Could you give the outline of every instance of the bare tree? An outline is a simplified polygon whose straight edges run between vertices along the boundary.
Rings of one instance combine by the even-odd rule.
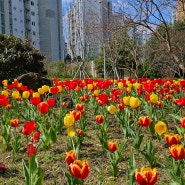
[[[172,44],[172,39],[170,33],[169,23],[171,22],[171,18],[172,12],[176,10],[177,5],[177,1],[171,0],[165,0],[161,1],[155,0],[120,0],[115,3],[115,4],[119,8],[115,8],[116,10],[120,12],[121,11],[125,16],[129,18],[130,22],[130,25],[133,25],[139,27],[139,29],[148,29],[161,43],[166,51],[173,59],[173,60],[179,68],[185,72],[184,61],[177,54]],[[184,1],[180,0],[180,5],[178,5],[182,7],[181,12],[181,13],[184,12]],[[159,27],[159,26],[163,28],[164,32],[162,35],[156,28]]]

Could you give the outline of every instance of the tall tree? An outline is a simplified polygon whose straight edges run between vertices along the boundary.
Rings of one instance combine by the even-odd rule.
[[[184,62],[180,56],[176,53],[176,49],[173,46],[173,40],[171,36],[170,31],[169,23],[171,22],[172,18],[172,12],[176,11],[177,1],[171,0],[165,0],[161,1],[157,0],[136,0],[138,1],[132,0],[117,0],[115,4],[115,11],[122,12],[130,21],[129,25],[132,25],[136,26],[140,29],[147,29],[151,34],[155,35],[155,38],[160,42],[164,49],[172,59],[172,60],[181,70],[185,72],[185,67]],[[181,0],[181,4],[179,4],[183,7],[180,11],[184,13],[184,7],[185,2]],[[161,33],[158,29],[155,29],[160,26],[165,31]]]

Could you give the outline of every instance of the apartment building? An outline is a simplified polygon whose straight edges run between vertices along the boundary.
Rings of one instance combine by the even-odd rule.
[[[40,0],[38,1],[39,13],[39,19],[40,39],[40,45],[41,51],[44,51],[47,55],[48,59],[54,61],[60,60],[64,60],[64,56],[65,44],[63,34],[63,29],[62,12],[61,8],[62,10],[61,0]]]
[[[46,54],[47,60],[52,61],[64,60],[64,54],[63,56],[64,50],[63,30],[62,23],[62,9],[61,0],[0,0],[0,33],[14,36],[23,39],[28,39],[31,45],[33,45],[36,49],[40,50]]]
[[[110,15],[112,11],[112,5],[111,1],[107,0],[75,0],[73,6],[68,10],[67,15],[67,44],[68,52],[71,56],[73,58],[79,56],[83,59],[91,59],[95,58],[100,51],[101,51],[104,40],[107,36],[104,29],[109,22]]]

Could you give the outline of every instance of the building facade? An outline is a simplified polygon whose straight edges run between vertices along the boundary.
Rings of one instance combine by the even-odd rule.
[[[80,56],[83,59],[91,59],[95,58],[102,48],[103,42],[106,36],[104,29],[109,22],[109,17],[112,11],[112,5],[111,1],[107,0],[75,0],[73,6],[68,10],[67,15],[67,46],[68,52],[71,56],[72,58]]]
[[[64,60],[64,56],[65,44],[63,34],[63,29],[62,12],[61,7],[62,9],[61,0],[39,0],[39,19],[40,39],[40,45],[41,51],[43,51],[47,54],[47,58],[50,60],[55,61],[60,60]]]
[[[40,50],[46,54],[47,60],[52,61],[64,60],[64,42],[63,38],[62,15],[62,9],[61,0],[0,0],[0,33],[14,36],[23,39],[28,39],[31,45],[35,47],[36,49]]]

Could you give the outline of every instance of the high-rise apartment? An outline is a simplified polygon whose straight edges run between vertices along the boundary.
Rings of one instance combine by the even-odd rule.
[[[39,0],[38,2],[39,12],[39,19],[40,39],[40,45],[41,51],[44,51],[47,55],[48,59],[55,61],[58,60],[63,60],[64,58],[64,50],[65,46],[63,34],[63,29],[62,14],[61,10],[62,6],[61,4],[61,0]]]
[[[103,43],[104,39],[107,37],[106,33],[104,29],[109,22],[110,17],[112,8],[112,4],[110,0],[75,0],[73,6],[68,10],[67,15],[67,44],[68,52],[71,56],[72,58],[75,57],[79,56],[83,59],[90,59],[96,57],[97,55],[101,50]]]
[[[63,37],[62,16],[62,12],[61,0],[0,0],[0,33],[11,35],[18,37],[22,39],[26,39],[30,40],[30,44],[34,46],[35,48],[40,50],[46,54],[48,60],[53,61],[64,60],[64,42]]]
[[[6,34],[5,33],[11,34],[10,33],[10,28],[9,24],[10,26],[9,17],[9,2],[5,0],[0,0],[0,33]]]

